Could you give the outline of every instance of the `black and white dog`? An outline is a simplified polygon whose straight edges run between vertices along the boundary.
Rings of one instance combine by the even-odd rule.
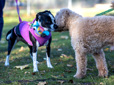
[[[19,31],[20,24],[19,24],[16,26],[8,32],[6,36],[6,40],[8,40],[8,53],[6,57],[5,66],[9,66],[9,60],[10,54],[14,46],[18,41],[22,41],[27,44],[30,49],[30,55],[33,60],[33,72],[37,72],[38,70],[37,63],[38,65],[37,56],[37,50],[39,46],[40,48],[40,44],[32,34],[33,33],[29,32],[29,36],[30,40],[31,41],[33,45],[28,44],[25,39],[24,39]],[[42,11],[44,12],[39,12],[36,16],[36,21],[32,24],[36,23],[37,20],[38,24],[44,28],[44,30],[46,30],[50,32],[55,30],[56,28],[57,30],[57,24],[56,26],[54,17],[50,11]],[[51,65],[50,58],[50,46],[52,38],[51,36],[46,42],[45,44],[46,46],[46,57],[47,67],[52,68],[54,67]]]

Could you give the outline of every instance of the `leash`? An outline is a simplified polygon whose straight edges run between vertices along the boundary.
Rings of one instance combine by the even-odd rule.
[[[111,9],[109,9],[105,11],[95,15],[96,16],[100,16],[110,12],[114,10],[114,1],[112,1],[111,5]]]
[[[18,0],[14,0],[16,1],[16,5],[18,16],[20,24],[22,21],[21,17],[20,16],[19,11]]]
[[[95,15],[96,16],[100,16],[110,12],[114,10],[114,9],[109,9],[105,11]]]
[[[20,24],[22,21],[22,20],[20,16],[18,3],[18,0],[15,0],[16,4],[17,11]],[[35,19],[29,24],[33,24],[34,23],[36,19]]]

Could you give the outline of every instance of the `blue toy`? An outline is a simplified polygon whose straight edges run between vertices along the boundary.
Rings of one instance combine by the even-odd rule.
[[[33,24],[33,27],[37,35],[41,35],[39,36],[44,37],[49,35],[50,34],[49,31],[45,31],[43,27],[41,27],[38,23],[38,22],[37,20],[35,24]],[[43,35],[44,36],[42,36],[42,35]]]

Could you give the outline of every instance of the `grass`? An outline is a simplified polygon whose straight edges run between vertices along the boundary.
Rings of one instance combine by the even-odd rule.
[[[113,85],[114,81],[114,51],[110,52],[109,50],[104,48],[105,49],[106,57],[107,62],[109,71],[109,78],[101,78],[97,76],[98,74],[95,64],[94,60],[90,55],[86,56],[88,57],[88,64],[87,68],[88,68],[87,72],[87,76],[83,79],[77,79],[73,78],[74,73],[75,75],[76,69],[76,65],[75,61],[74,52],[71,46],[70,37],[68,32],[60,32],[62,33],[54,32],[52,34],[53,38],[51,46],[51,61],[54,68],[52,69],[47,68],[46,63],[46,61],[42,58],[45,58],[45,46],[39,48],[38,51],[38,60],[40,63],[38,66],[39,72],[34,75],[33,74],[33,68],[32,61],[29,54],[29,50],[27,46],[23,43],[21,42],[17,43],[11,54],[10,59],[10,65],[11,66],[7,67],[4,66],[5,58],[7,54],[7,42],[5,39],[6,33],[14,26],[18,24],[18,20],[17,13],[13,11],[9,11],[11,12],[6,12],[4,16],[5,23],[3,31],[3,35],[2,39],[3,43],[0,43],[0,85],[36,85],[40,82],[41,82],[45,83],[45,80],[47,85],[70,85],[74,84],[79,85]],[[31,21],[33,20],[35,16],[34,14],[30,17],[31,16],[26,16],[23,11],[21,16],[23,20]],[[26,65],[27,63],[29,66],[29,68],[21,70],[13,67],[21,65]],[[64,54],[68,56],[69,57],[61,57],[61,54]],[[65,39],[60,36],[68,36],[68,39]],[[22,46],[24,48],[21,50]],[[72,66],[69,66],[70,65]]]

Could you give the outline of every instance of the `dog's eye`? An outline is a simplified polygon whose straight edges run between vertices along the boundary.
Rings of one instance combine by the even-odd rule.
[[[46,24],[51,24],[51,22],[50,21],[46,21]]]
[[[55,18],[54,21],[56,24]]]

